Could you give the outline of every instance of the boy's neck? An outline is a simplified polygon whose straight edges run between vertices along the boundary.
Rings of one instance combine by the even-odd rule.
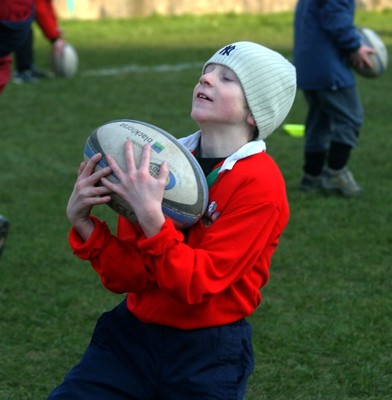
[[[232,130],[228,129],[223,132],[208,130],[207,131],[202,129],[202,133],[200,145],[200,156],[206,158],[219,158],[217,157],[226,158],[232,154],[251,140],[250,132],[245,132],[241,133],[238,129]]]

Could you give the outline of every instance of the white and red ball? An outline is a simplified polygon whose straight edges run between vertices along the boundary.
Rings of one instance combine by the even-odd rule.
[[[56,76],[61,77],[69,78],[74,76],[78,70],[78,61],[79,63],[78,55],[75,49],[69,42],[60,39],[53,44],[51,52],[51,57],[52,67],[54,72]]]
[[[373,48],[376,52],[369,56],[373,64],[373,67],[365,67],[361,69],[354,67],[357,73],[364,77],[369,78],[374,78],[378,77],[382,75],[386,69],[388,64],[388,52],[386,47],[382,39],[376,32],[369,28],[364,27],[362,28],[357,28],[357,31],[361,38],[361,43],[369,47]]]
[[[109,122],[94,130],[86,141],[84,149],[84,158],[88,161],[95,153],[101,153],[103,157],[98,164],[97,168],[102,168],[108,165],[106,155],[112,155],[122,169],[126,171],[125,152],[124,144],[128,141],[132,142],[136,165],[139,165],[143,148],[147,143],[151,144],[150,175],[157,176],[162,162],[167,161],[169,169],[169,178],[165,188],[162,206],[162,210],[165,215],[173,220],[178,228],[183,229],[195,224],[206,210],[208,199],[208,186],[203,172],[197,161],[190,151],[186,148],[173,136],[161,129],[148,123],[134,120],[124,119]],[[109,205],[114,211],[132,221],[137,222],[136,215],[130,206],[119,195],[113,194]],[[119,180],[112,174],[107,178],[115,183]]]

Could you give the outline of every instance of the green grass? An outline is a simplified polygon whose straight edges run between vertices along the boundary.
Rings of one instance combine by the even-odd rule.
[[[197,129],[190,117],[191,94],[203,63],[219,47],[233,40],[255,40],[274,48],[292,58],[292,13],[267,16],[247,15],[165,18],[157,16],[145,19],[90,22],[64,21],[62,25],[68,38],[78,50],[80,58],[80,72],[74,79],[51,79],[36,85],[9,85],[0,99],[0,213],[9,216],[12,225],[0,266],[0,400],[42,400],[81,355],[87,345],[96,320],[100,313],[118,303],[121,297],[108,293],[88,264],[75,258],[68,247],[67,236],[70,227],[65,216],[65,207],[74,182],[84,143],[89,133],[100,124],[116,118],[133,118],[153,123],[178,136],[183,136]],[[269,152],[279,164],[286,179],[291,209],[291,220],[273,260],[270,283],[263,291],[264,301],[253,317],[256,368],[249,385],[247,400],[294,400],[389,399],[392,392],[392,286],[390,277],[392,234],[390,223],[392,219],[391,160],[392,132],[392,68],[377,80],[358,79],[366,114],[360,145],[353,155],[349,166],[364,189],[364,195],[356,200],[318,194],[307,196],[297,190],[302,164],[302,139],[293,138],[278,129],[267,142]],[[145,66],[193,63],[201,65],[181,72],[138,72],[107,76],[85,76],[85,71],[134,65]],[[391,12],[358,14],[357,23],[380,31],[392,54]],[[36,30],[36,64],[48,69],[49,45]],[[300,92],[287,121],[302,124],[307,109]],[[116,218],[109,208],[101,207],[95,212],[114,226]]]

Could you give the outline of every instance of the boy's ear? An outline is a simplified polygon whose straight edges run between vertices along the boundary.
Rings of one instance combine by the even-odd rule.
[[[253,113],[249,113],[246,120],[249,125],[256,127],[257,125],[255,120],[252,114]]]

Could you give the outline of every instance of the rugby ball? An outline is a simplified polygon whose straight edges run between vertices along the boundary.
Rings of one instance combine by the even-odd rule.
[[[378,34],[374,31],[368,28],[363,27],[361,28],[357,28],[357,31],[361,38],[361,43],[365,45],[374,49],[375,53],[370,55],[370,59],[371,59],[373,63],[373,67],[366,67],[361,69],[355,68],[356,72],[362,76],[368,78],[375,78],[381,76],[386,69],[388,64],[388,54],[387,49],[383,41]]]
[[[149,169],[152,176],[157,176],[162,162],[167,161],[169,169],[169,178],[165,188],[162,206],[162,211],[167,217],[171,218],[179,229],[184,229],[196,223],[206,210],[208,198],[208,186],[203,171],[192,153],[173,136],[156,126],[136,120],[123,119],[111,121],[99,127],[92,132],[85,143],[84,152],[84,159],[88,161],[95,153],[102,153],[102,158],[95,168],[102,168],[108,165],[106,155],[112,155],[123,170],[126,170],[125,153],[124,144],[128,141],[132,141],[136,165],[140,163],[143,146],[151,143],[151,156]],[[129,205],[117,194],[113,193],[112,198],[108,205],[119,214],[132,221],[137,223],[137,217]],[[115,175],[111,174],[107,178],[114,183],[119,182]]]
[[[69,78],[74,76],[78,69],[78,55],[74,47],[69,43],[61,39],[60,39],[53,44],[51,54],[52,64],[53,70],[56,76],[61,77]]]

